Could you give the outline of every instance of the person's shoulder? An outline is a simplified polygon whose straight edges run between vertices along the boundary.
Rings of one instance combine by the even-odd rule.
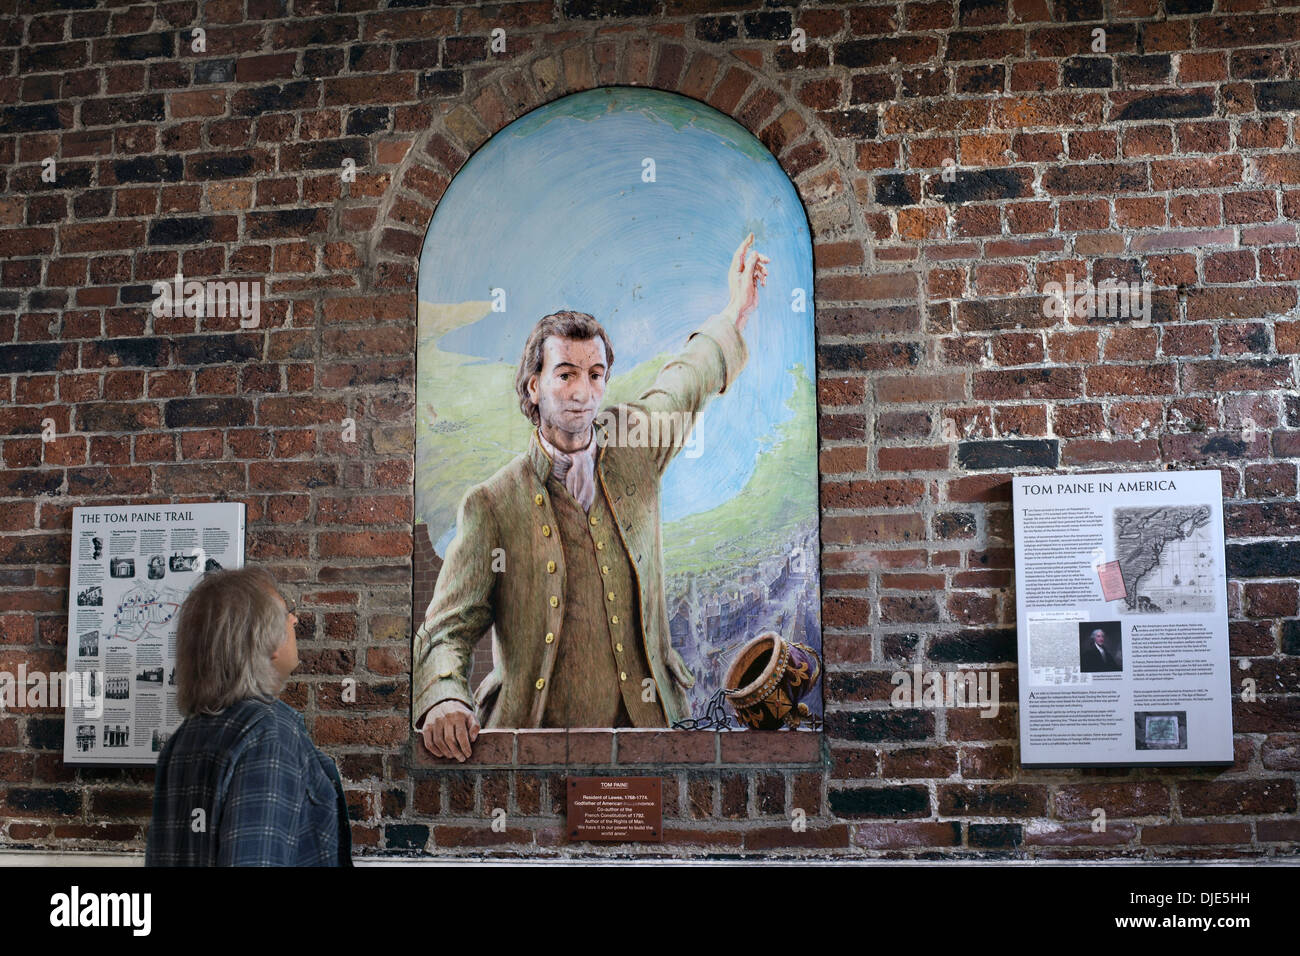
[[[304,719],[298,711],[284,701],[277,698],[266,702],[267,712],[268,729],[273,728],[276,734],[286,739],[299,740],[305,738],[309,739]]]
[[[227,711],[231,726],[238,727],[240,739],[247,745],[271,746],[296,744],[306,733],[305,723],[300,713],[278,698],[251,697],[235,704]]]
[[[195,714],[187,717],[169,739],[160,756],[160,762],[177,760],[214,759],[227,760],[277,733],[277,714],[272,701],[259,698],[250,698],[236,702],[216,713]]]
[[[464,496],[467,503],[489,504],[500,499],[514,490],[527,484],[527,476],[533,467],[526,454],[519,454],[483,481],[469,487]]]
[[[251,698],[240,704],[249,718],[245,729],[234,749],[237,755],[242,754],[255,761],[271,759],[288,761],[289,765],[304,765],[315,748],[301,714],[280,699]]]

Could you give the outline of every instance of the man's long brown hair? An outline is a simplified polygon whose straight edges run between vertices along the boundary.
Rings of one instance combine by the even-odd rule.
[[[540,414],[538,406],[528,395],[528,381],[534,375],[540,375],[543,367],[543,347],[546,338],[552,336],[582,340],[587,340],[599,337],[604,343],[606,359],[606,378],[614,361],[614,352],[608,335],[600,323],[590,314],[565,310],[548,315],[539,320],[526,341],[515,379],[516,390],[519,398],[521,412],[535,425],[540,425]]]

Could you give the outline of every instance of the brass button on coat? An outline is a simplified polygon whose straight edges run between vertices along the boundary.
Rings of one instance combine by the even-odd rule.
[[[621,653],[623,650],[623,645],[620,643],[616,643],[615,648],[617,652]]]
[[[555,561],[548,561],[546,567],[548,573],[555,573],[557,567]]]
[[[595,526],[600,523],[600,517],[592,515],[589,519],[590,525]]]
[[[548,524],[544,524],[541,529],[543,536],[549,537],[551,533],[551,529]]]
[[[538,493],[534,497],[535,504],[538,506],[542,506],[544,502],[544,498],[542,494]]]
[[[620,672],[620,681],[625,681],[627,680],[627,676],[626,672]]]
[[[610,573],[610,569],[606,564],[601,567],[601,574],[606,575]]]
[[[542,678],[538,678],[535,683],[536,690],[542,690],[546,681]]]
[[[545,636],[545,643],[550,644],[554,642],[555,636],[553,632],[548,632]]]
[[[611,591],[607,593],[607,600],[611,601],[615,600],[615,593]]]
[[[615,624],[615,625],[619,624],[619,618],[616,614],[611,617],[611,623]]]
[[[558,597],[553,595],[549,599],[549,603],[552,608],[558,607],[559,601]]]
[[[604,548],[604,543],[602,540],[601,542],[597,542],[596,545],[597,550],[603,550]]]

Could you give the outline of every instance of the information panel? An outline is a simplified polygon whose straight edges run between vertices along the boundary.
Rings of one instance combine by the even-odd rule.
[[[568,779],[567,830],[571,841],[662,842],[662,779],[657,777],[574,777]]]
[[[163,744],[182,719],[176,708],[174,674],[176,617],[187,594],[206,571],[243,566],[246,509],[243,503],[204,503],[196,504],[73,508],[68,625],[64,759],[69,764],[154,765]]]
[[[1208,471],[1034,476],[1013,479],[1021,762],[1030,767],[1190,765],[1230,764],[1233,759],[1230,672],[1221,474]]]

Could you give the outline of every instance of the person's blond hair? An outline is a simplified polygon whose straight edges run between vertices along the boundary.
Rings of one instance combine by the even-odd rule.
[[[251,697],[276,698],[284,685],[269,656],[284,642],[287,612],[276,599],[278,591],[274,577],[263,567],[240,568],[206,573],[185,599],[179,614],[176,639],[176,668],[177,706],[182,715],[215,714],[240,701]]]

